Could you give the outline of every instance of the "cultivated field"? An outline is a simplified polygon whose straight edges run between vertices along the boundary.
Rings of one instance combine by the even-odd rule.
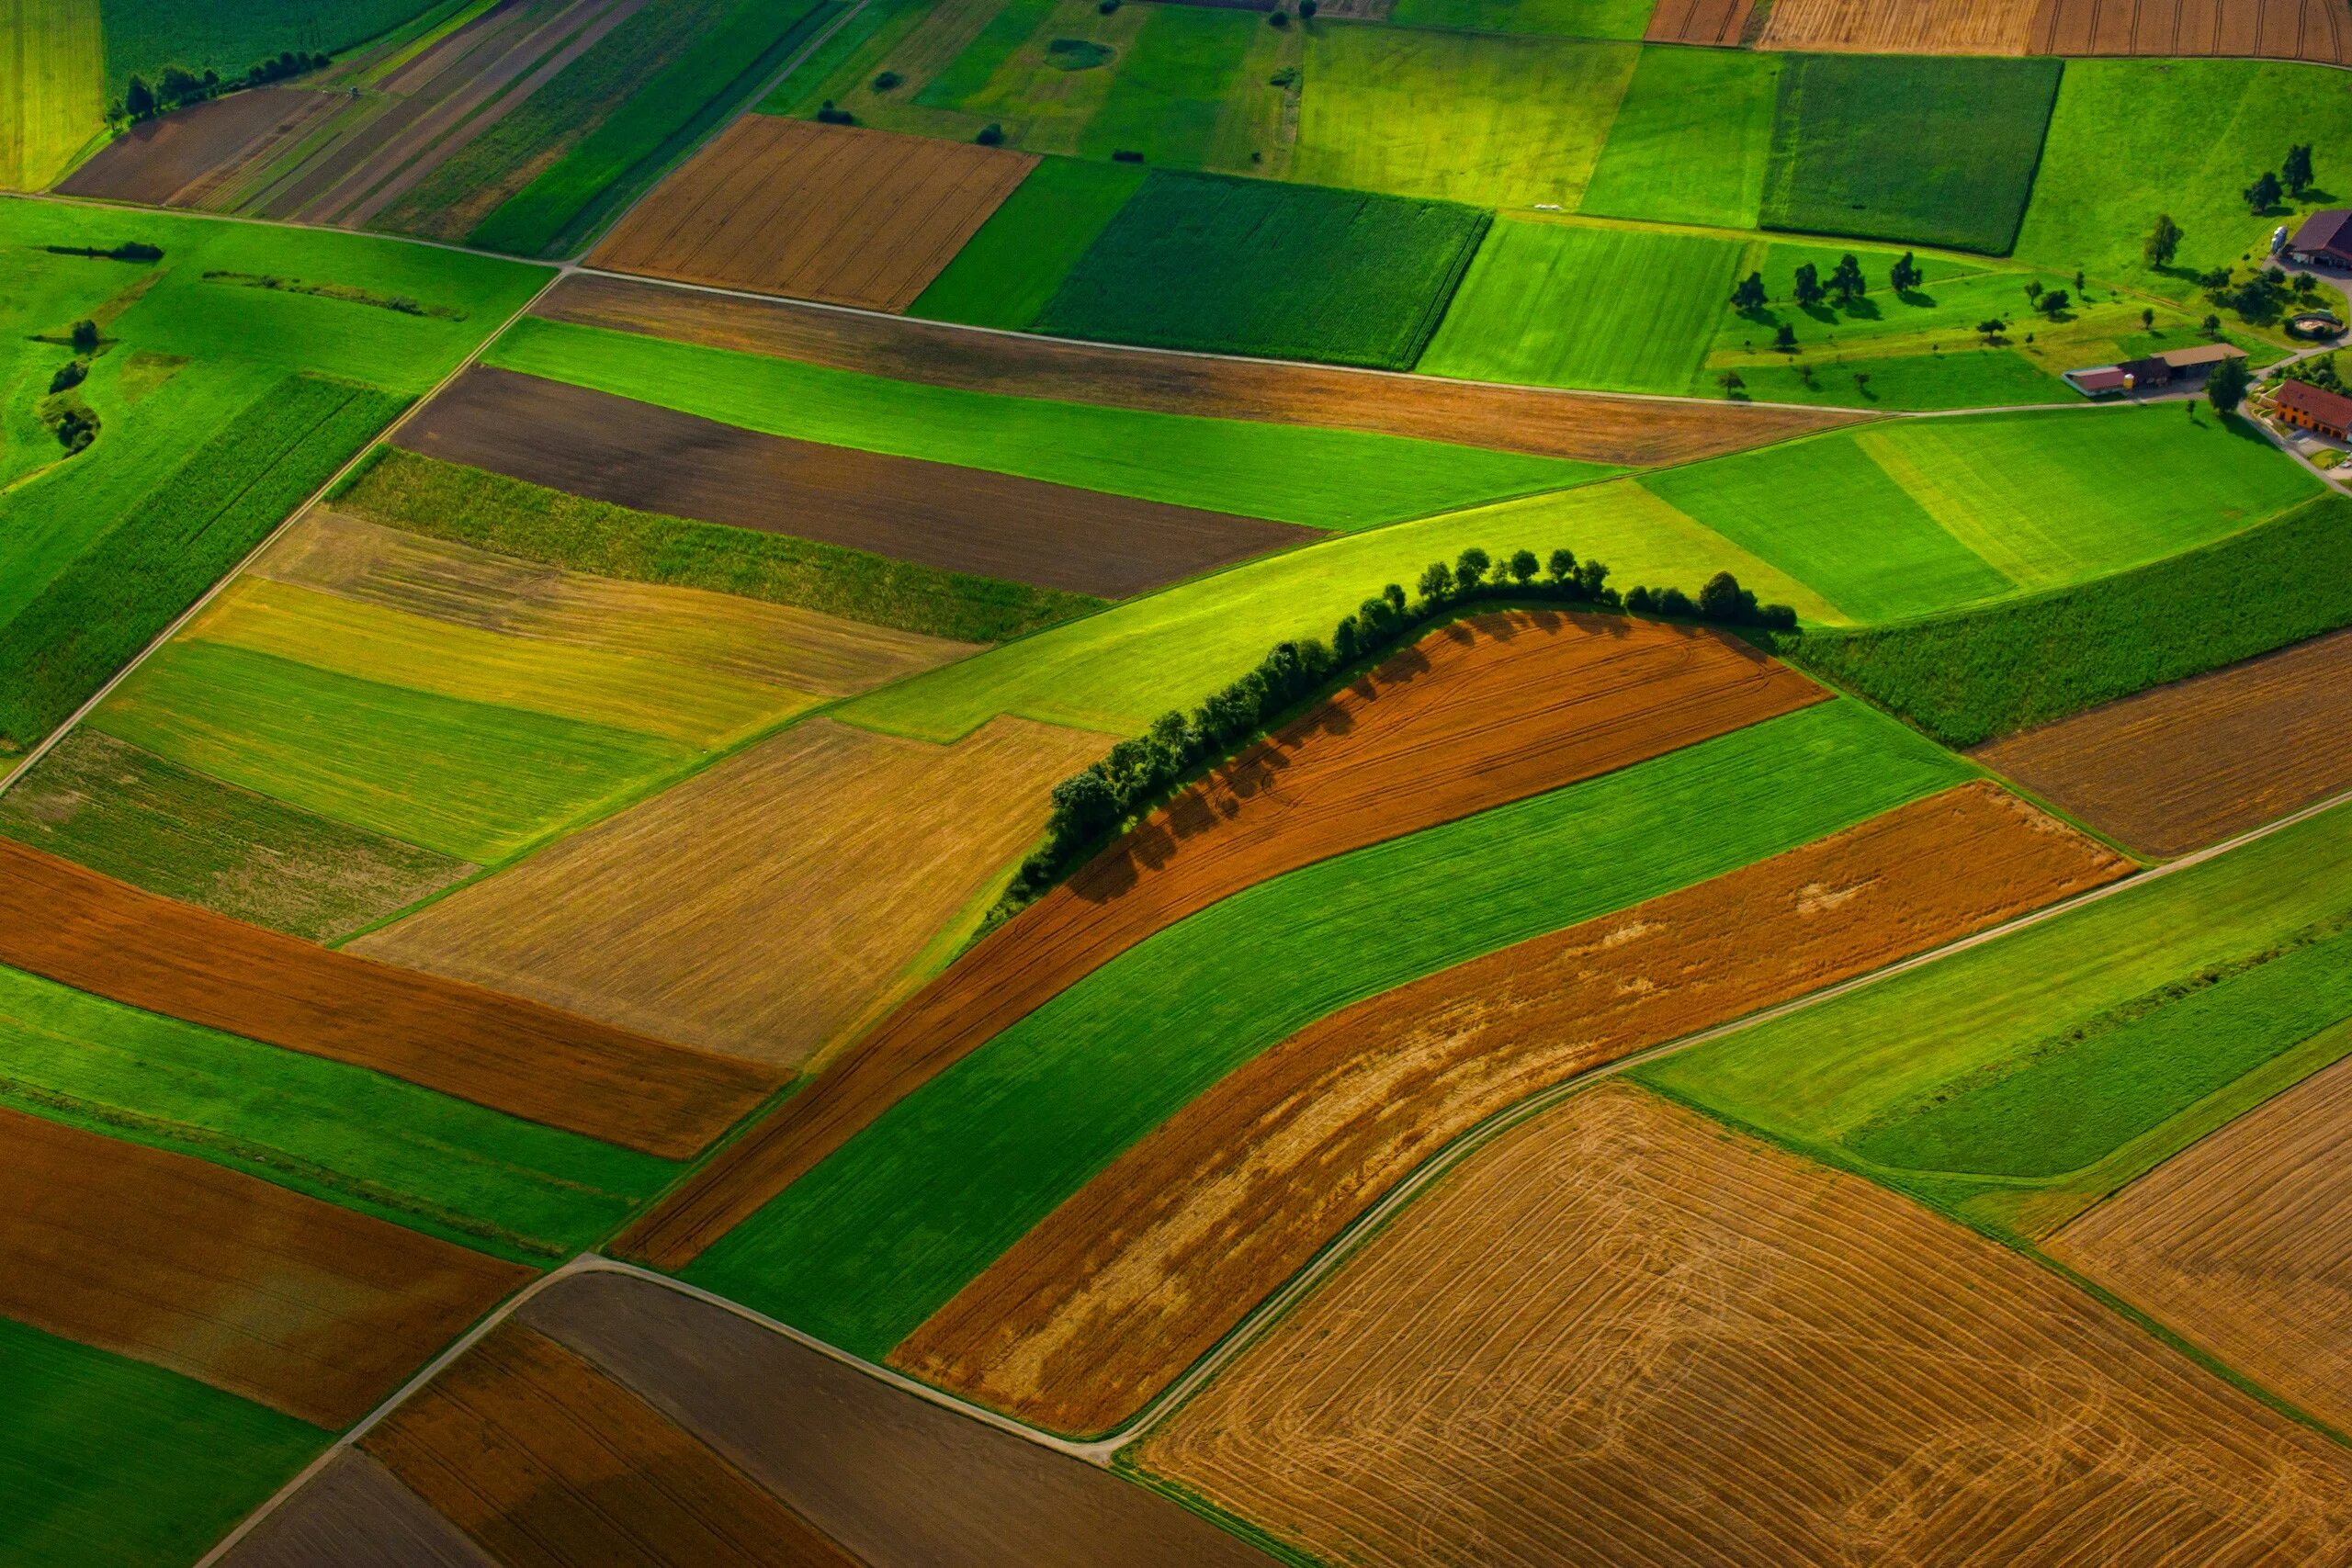
[[[0,961],[102,997],[309,1054],[367,1066],[534,1121],[676,1159],[696,1153],[763,1099],[777,1080],[759,1068],[663,1043],[509,997],[345,955],[153,897],[12,843],[0,843],[7,897],[0,906]]]
[[[323,94],[266,86],[229,96],[137,124],[85,162],[57,187],[62,194],[162,206],[201,206],[226,172],[253,149],[302,135],[314,122],[334,111],[334,100]]]
[[[487,1308],[528,1280],[530,1271],[207,1163],[0,1109],[0,1314],[64,1337],[161,1365],[332,1430],[356,1420]]]
[[[668,338],[932,386],[1211,418],[1309,425],[1614,465],[1640,465],[1696,459],[1844,422],[1849,415],[1735,405],[1703,408],[1347,371],[1322,367],[1230,361],[958,332],[921,323],[823,312],[801,307],[652,288],[626,281],[577,276],[565,279],[536,310],[548,319]]]
[[[2321,0],[2160,0],[2154,4],[2127,5],[2119,0],[2042,0],[2034,9],[2029,46],[2034,52],[2074,55],[2260,56],[2352,66],[2352,18]]]
[[[221,1559],[225,1568],[314,1568],[328,1562],[347,1568],[496,1568],[496,1561],[373,1460],[354,1449],[337,1453],[289,1499],[277,1507]]]
[[[1128,1418],[1336,1233],[1447,1140],[1537,1089],[1627,1054],[1754,1011],[2025,912],[2120,874],[2127,863],[1981,782],[1902,807],[1843,833],[1595,921],[1507,949],[1330,1016],[1233,1073],[1094,1179],[893,1351],[897,1365],[1058,1431],[1106,1430]]]
[[[568,383],[478,366],[402,428],[397,440],[408,450],[639,510],[791,535],[961,572],[1105,597],[1123,597],[1272,549],[1311,541],[1317,534],[1288,525],[1051,484],[981,468],[962,468],[767,434]]]
[[[99,6],[95,0],[11,0],[0,9],[0,188],[34,191],[48,186],[102,126],[105,48]]]
[[[2039,14],[2065,0],[1910,0],[1904,4],[1873,4],[1869,0],[1775,0],[1758,42],[1765,49],[1892,54],[2015,55],[2079,51],[2051,48],[2032,41],[2047,30]]]
[[[1734,47],[1746,40],[1756,0],[1658,0],[1643,37],[1648,41]]]
[[[1806,1164],[1632,1089],[1604,1086],[1507,1136],[1412,1209],[1142,1446],[1141,1462],[1331,1561],[1412,1564],[1440,1553],[1486,1561],[1810,1563],[1903,1555],[1928,1562],[2252,1564],[2326,1555],[2352,1528],[2352,1465],[2341,1450],[2164,1349],[2044,1269],[1856,1178]]]
[[[1747,51],[1644,49],[1577,210],[1592,215],[1749,229],[1758,222],[1781,61],[1774,56]],[[1683,8],[1682,0],[1663,0],[1656,14],[1660,18]]]
[[[895,311],[906,310],[1035,165],[1035,156],[991,148],[757,115],[745,116],[629,213],[589,257],[592,265],[613,270]]]
[[[907,310],[915,317],[1017,331],[1029,327],[1050,301],[1064,276],[1146,178],[1146,170],[1138,165],[1066,157],[1044,158]]]
[[[2347,720],[2352,720],[2352,632],[2341,631],[2256,660],[2149,691],[2051,726],[2030,730],[1977,750],[1976,760],[2017,780],[2100,829],[2147,853],[2166,855],[2187,852],[2352,786],[2352,753],[2346,750]]]
[[[1005,717],[950,748],[876,734],[812,718],[639,806],[354,943],[353,951],[496,987],[659,1036],[785,1066],[798,1065],[869,1021],[922,978],[916,961],[1043,827],[1047,788],[1108,749],[1102,736]]]
[[[2352,1062],[2339,1062],[2228,1124],[2048,1238],[2046,1250],[2337,1430],[2352,1424],[2352,1348],[2338,1304],[2352,1287],[2345,1227],[2352,1189],[2352,1151],[2345,1134],[2352,1106]]]

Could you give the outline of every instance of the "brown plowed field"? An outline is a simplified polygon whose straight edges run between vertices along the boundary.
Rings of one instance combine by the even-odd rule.
[[[1775,0],[1758,40],[1762,47],[1774,50],[2016,56],[2026,53],[2043,0]]]
[[[1142,1462],[1332,1562],[1353,1563],[1907,1564],[2165,1568],[2340,1562],[2352,1540],[2352,1454],[2206,1373],[2044,1269],[1858,1178],[1807,1164],[1630,1088],[1610,1084],[1513,1131],[1406,1213],[1142,1446]]]
[[[417,453],[640,510],[795,536],[970,573],[1115,599],[1216,568],[1324,536],[1317,529],[1115,495],[1004,474],[766,434],[570,384],[477,366],[400,429],[396,444]]]
[[[2189,852],[2352,787],[2352,631],[2346,629],[2219,671],[2155,689],[1978,748],[1974,759],[2018,781],[2107,834],[2148,853],[2167,856]]]
[[[1647,41],[1735,47],[1742,41],[1757,0],[1658,0],[1644,36]]]
[[[157,205],[186,205],[175,199],[224,165],[235,164],[247,152],[330,112],[336,101],[332,96],[281,87],[265,87],[235,93],[138,124],[91,158],[57,187],[62,194]]]
[[[892,1353],[894,1364],[1058,1431],[1108,1431],[1129,1418],[1332,1237],[1433,1152],[1490,1114],[1576,1074],[1925,951],[2121,875],[2130,863],[1984,782],[1900,808],[1827,840],[1608,917],[1505,950],[1332,1015],[1223,1079],[1060,1207]]]
[[[1177,413],[1349,429],[1613,464],[1643,465],[1695,460],[1857,421],[1853,412],[1671,400],[1646,400],[1296,364],[1275,364],[1077,344],[664,288],[623,278],[576,275],[565,278],[533,308],[539,316],[775,356],[935,386]]]
[[[1020,917],[991,934],[624,1238],[630,1252],[676,1269],[848,1139],[883,1110],[1118,953],[1219,898],[1301,865],[1594,776],[1824,699],[1826,691],[1740,642],[1714,632],[1613,617],[1515,613],[1478,617],[1441,630],[1185,792]]]
[[[2237,56],[2304,60],[2352,66],[2352,13],[2332,0],[2042,0],[2030,34],[2032,52],[2078,55]]]
[[[797,1065],[886,1008],[916,983],[908,971],[930,942],[1044,829],[1050,787],[1107,750],[1108,737],[1002,716],[947,748],[865,731],[821,718],[803,722],[683,784],[352,944],[353,951],[500,988],[666,1038],[785,1066]]]
[[[536,1122],[675,1159],[695,1154],[763,1100],[782,1080],[775,1071],[663,1043],[517,998],[333,951],[143,892],[12,841],[0,840],[0,963],[111,999],[294,1050],[361,1066]]]
[[[331,1429],[354,1422],[494,1303],[530,1279],[532,1271],[190,1156],[151,1149],[0,1108],[0,1314],[59,1336],[151,1361]]]
[[[910,305],[1039,162],[1033,153],[753,113],[743,117],[636,207],[588,257],[591,265],[617,271],[893,311]]]
[[[1017,1563],[1028,1568],[1266,1568],[1263,1555],[1153,1491],[922,1399],[729,1311],[646,1279],[609,1272],[571,1276],[534,1297],[517,1312],[522,1322],[575,1351],[711,1448],[872,1568],[935,1568],[942,1564]]]
[[[2352,1059],[2324,1070],[2199,1142],[2060,1231],[2045,1248],[2240,1371],[2341,1430],[2352,1427]]]
[[[428,1504],[479,1541],[506,1568],[592,1568],[610,1564],[669,1565],[673,1568],[851,1568],[856,1562],[716,1454],[570,1351],[511,1320],[503,1324],[368,1433],[361,1445]]]
[[[347,1449],[340,1452],[222,1557],[222,1568],[497,1568],[494,1560],[368,1457]]]

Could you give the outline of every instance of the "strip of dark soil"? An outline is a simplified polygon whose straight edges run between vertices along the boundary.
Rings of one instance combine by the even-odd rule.
[[[493,1560],[373,1460],[355,1450],[345,1450],[332,1461],[222,1558],[222,1568],[493,1568]]]
[[[266,87],[227,95],[141,123],[95,155],[57,188],[63,194],[158,205],[169,204],[180,192],[270,137],[285,121],[304,116],[316,106],[319,96],[294,88]]]

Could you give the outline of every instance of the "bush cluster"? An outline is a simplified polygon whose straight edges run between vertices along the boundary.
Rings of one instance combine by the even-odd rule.
[[[164,254],[161,247],[143,242],[130,241],[107,248],[85,246],[50,245],[42,247],[48,254],[133,262],[153,262],[160,260]]]
[[[109,107],[109,119],[141,121],[182,107],[209,99],[232,88],[258,86],[326,67],[332,60],[325,52],[288,51],[249,66],[242,77],[224,81],[217,71],[207,69],[200,75],[179,64],[165,65],[153,87],[139,73],[130,76],[124,98]]]

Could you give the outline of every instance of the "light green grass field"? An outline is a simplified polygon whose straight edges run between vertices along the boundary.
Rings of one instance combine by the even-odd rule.
[[[691,761],[690,748],[651,736],[443,696],[334,673],[281,658],[202,640],[181,638],[148,659],[87,722],[175,762],[310,811],[479,864],[498,862],[603,802]]]
[[[1779,718],[1585,784],[1307,867],[1230,897],[1114,960],[899,1103],[697,1260],[686,1276],[866,1357],[877,1358],[1125,1148],[1245,1060],[1338,1008],[1492,951],[1781,852],[1967,776],[1966,766],[1859,705],[1837,702]],[[1442,908],[1444,919],[1413,919],[1411,911]]]
[[[195,1558],[329,1443],[329,1433],[171,1371],[65,1340],[0,1318],[0,1563],[9,1568],[179,1568]]]
[[[492,347],[488,362],[782,435],[1001,471],[1069,485],[1329,528],[1346,529],[1576,482],[1605,471],[1596,466],[1366,434],[1148,412],[935,388],[631,334],[529,319]]]
[[[1604,228],[1502,219],[1492,227],[1418,368],[1427,373],[1469,378],[1624,391],[1681,394],[1696,380],[1747,247],[1736,240],[1627,228]]]
[[[1741,51],[1645,47],[1583,196],[1580,211],[1593,215],[1748,229],[1758,223],[1781,56]]]
[[[1126,57],[1120,62],[1106,97],[1083,131],[1077,151],[1103,159],[1121,150],[1141,152],[1150,164],[1185,166],[1208,162],[1229,97],[1240,84],[1243,63],[1264,24],[1256,13],[1177,5],[1147,6],[1147,18]]]
[[[910,316],[1015,330],[1029,328],[1051,299],[1062,279],[1142,183],[1145,172],[1133,165],[1049,156],[1039,164],[908,310]]]
[[[1404,28],[1537,34],[1593,39],[1638,40],[1647,26],[1655,0],[1398,0],[1388,17],[1392,25]]]
[[[0,188],[39,190],[64,174],[79,151],[102,129],[105,106],[104,73],[106,51],[97,0],[0,0]]]
[[[502,1256],[541,1265],[591,1245],[675,1173],[669,1161],[530,1122],[355,1066],[276,1047],[104,1000],[28,975],[0,967],[0,1104],[92,1131],[193,1156],[327,1201]]]
[[[2215,1124],[2214,1111],[2245,1108],[2232,1083],[2307,1043],[2296,1068],[2313,1071],[2352,1043],[2329,1026],[2352,1010],[2343,923],[2352,913],[2352,814],[2338,810],[2283,830],[2263,841],[1895,979],[1635,1070],[1654,1085],[1800,1145],[1819,1148],[1987,1224],[2033,1230],[2054,1224]]]
[[[1301,181],[1499,207],[1577,206],[1641,52],[1630,44],[1577,42],[1522,36],[1414,31],[1392,28],[1333,25],[1316,28],[1309,38],[1297,141],[1289,173]]]
[[[2082,60],[2068,62],[2051,122],[2041,168],[2017,243],[2017,254],[2053,268],[2086,273],[2186,302],[2198,300],[2195,274],[2217,265],[2265,256],[2274,227],[2299,223],[2300,216],[2255,216],[2239,195],[2263,170],[2275,170],[2292,142],[2337,149],[2352,147],[2352,98],[2343,72],[2317,65],[2228,60]],[[2170,213],[2186,235],[2171,269],[2160,274],[2146,262],[2141,246],[2159,212]],[[2352,200],[2352,168],[2323,152],[2317,173],[2324,192],[2298,206],[2296,214]]]

